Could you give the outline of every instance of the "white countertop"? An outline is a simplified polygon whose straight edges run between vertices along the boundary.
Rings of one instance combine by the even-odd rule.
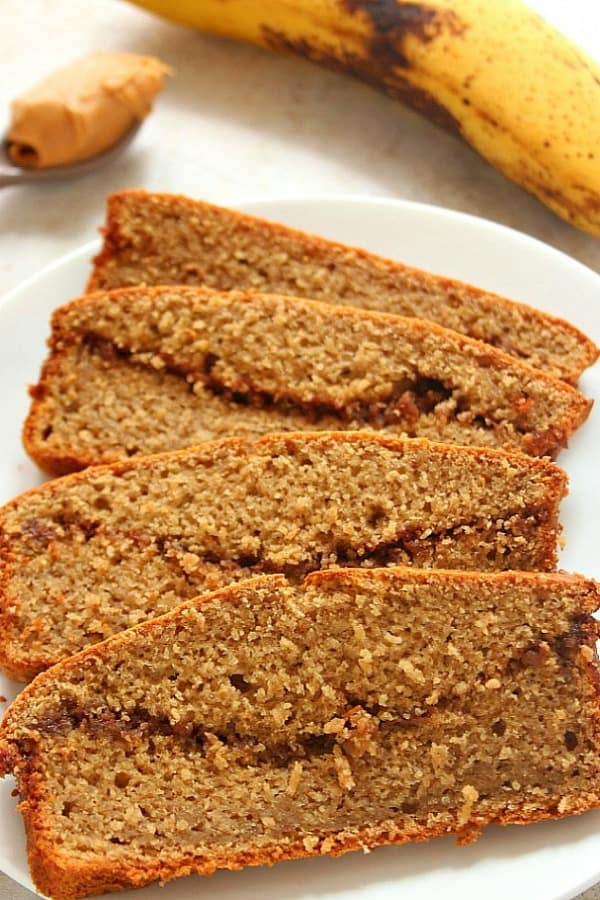
[[[241,199],[328,192],[394,196],[454,208],[501,222],[544,240],[600,272],[600,240],[571,227],[493,169],[460,141],[365,85],[299,60],[279,57],[245,46],[206,36],[164,22],[118,0],[31,0],[20,3],[4,1],[1,20],[3,61],[0,100],[7,122],[9,100],[59,65],[94,50],[120,50],[158,55],[177,71],[130,151],[110,167],[76,181],[0,189],[0,295],[57,257],[94,237],[104,215],[104,198],[109,191],[132,187],[178,192],[232,205]],[[533,6],[600,60],[600,4],[593,0],[529,0]],[[33,896],[0,874],[0,900],[24,900]],[[586,900],[600,900],[598,887],[585,894]]]
[[[301,60],[281,57],[172,25],[118,0],[33,0],[2,4],[2,79],[0,83],[0,106],[6,110],[12,97],[64,62],[99,48],[157,54],[177,71],[130,151],[112,166],[78,180],[33,187],[11,187],[0,190],[2,249],[0,260],[0,295],[35,270],[93,237],[103,218],[104,197],[113,190],[136,186],[183,193],[233,205],[237,199],[321,192],[387,195],[446,206],[493,219],[550,243],[600,271],[600,240],[571,227],[499,173],[456,138],[369,87]],[[578,41],[591,54],[600,59],[600,4],[593,0],[532,0],[532,4]]]

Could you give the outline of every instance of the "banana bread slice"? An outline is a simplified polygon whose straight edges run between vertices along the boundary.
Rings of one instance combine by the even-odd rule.
[[[26,679],[60,659],[208,590],[254,574],[281,572],[297,579],[310,571],[335,566],[374,566],[401,563],[424,567],[549,570],[555,567],[559,501],[565,492],[566,476],[554,464],[524,456],[349,432],[341,434],[269,435],[253,444],[243,439],[222,440],[189,450],[95,468],[51,482],[22,495],[0,510],[0,667],[16,679]]]
[[[50,356],[44,368],[24,430],[24,444],[29,454],[47,471],[56,474],[133,455],[179,449],[206,439],[235,435],[255,436],[271,431],[366,428],[460,444],[496,446],[537,455],[554,455],[587,416],[592,403],[567,384],[540,372],[490,346],[425,321],[280,296],[238,292],[220,293],[193,287],[139,287],[82,297],[54,312]]]
[[[361,849],[456,833],[460,844],[473,840],[486,824],[522,824],[579,813],[600,805],[599,673],[595,642],[599,627],[590,614],[600,603],[597,585],[580,577],[557,574],[427,572],[401,568],[316,573],[295,587],[282,576],[254,578],[193,601],[79,654],[39,676],[14,702],[0,728],[0,772],[17,774],[27,831],[29,860],[36,886],[55,900],[69,900],[185,875]]]
[[[464,283],[439,276],[245,214],[179,196],[127,190],[109,197],[103,249],[96,259],[88,290],[108,289],[140,284],[181,284],[204,285],[221,290],[243,288],[310,298],[331,303],[370,308],[378,311],[423,318],[494,345],[556,376],[575,384],[581,372],[598,358],[598,349],[591,340],[567,322]]]

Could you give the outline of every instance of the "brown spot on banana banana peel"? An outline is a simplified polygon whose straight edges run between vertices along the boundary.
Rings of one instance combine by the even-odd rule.
[[[471,85],[477,73],[467,73],[455,98],[469,113],[472,122],[475,118],[481,123],[478,130],[487,129],[486,148],[469,134],[469,128],[431,93],[415,83],[411,76],[420,74],[414,63],[416,42],[425,46],[437,40],[468,41],[470,25],[461,19],[456,10],[425,3],[404,3],[399,0],[338,0],[349,16],[367,17],[369,26],[362,35],[360,29],[352,29],[352,41],[345,41],[343,35],[329,46],[317,44],[310,36],[291,39],[288,35],[264,25],[262,29],[264,44],[274,50],[290,52],[353,76],[378,88],[422,113],[438,125],[459,135],[481,153],[494,165],[562,217],[578,227],[600,235],[600,194],[592,188],[576,183],[556,186],[551,169],[532,154],[532,150],[501,119],[471,99]],[[584,55],[565,42],[573,58],[563,57],[560,62],[575,72],[585,71],[598,86],[600,82]],[[514,158],[511,164],[494,154],[494,137],[503,133],[514,142]],[[487,57],[486,64],[494,66],[494,58]],[[541,22],[535,14],[527,11],[535,22]],[[548,122],[540,121],[540,128],[548,127]],[[351,53],[341,48],[352,45]],[[516,91],[523,85],[514,85]]]
[[[274,51],[293,54],[305,58],[338,72],[349,74],[386,92],[389,96],[400,100],[428,118],[439,126],[456,133],[461,133],[459,124],[444,107],[440,106],[428,92],[419,89],[398,77],[392,83],[387,79],[385,84],[377,74],[376,68],[369,65],[369,61],[353,53],[347,53],[342,56],[331,54],[323,49],[317,48],[302,39],[294,40],[280,32],[264,27],[263,32],[266,45]]]
[[[404,50],[404,42],[409,35],[425,44],[442,34],[461,35],[467,27],[453,10],[442,10],[423,3],[398,3],[393,0],[341,0],[343,6],[352,14],[362,12],[367,15],[371,23],[373,31],[368,54],[383,74],[397,67],[409,69],[412,65]]]
[[[410,69],[411,64],[404,51],[404,41],[410,35],[426,44],[445,30],[458,36],[465,28],[453,11],[441,11],[420,3],[407,3],[400,5],[391,0],[340,0],[351,15],[362,11],[368,15],[373,31],[362,38],[363,53],[349,52],[337,53],[332,49],[317,46],[309,40],[291,38],[287,35],[264,24],[262,30],[265,45],[275,51],[294,54],[345,74],[349,74],[384,91],[424,115],[439,126],[461,135],[460,124],[430,93],[411,84],[402,74],[402,69]]]
[[[600,165],[597,155],[600,144],[600,67],[520,0],[427,0],[423,3],[398,0],[178,0],[132,0],[169,18],[218,34],[306,57],[369,82],[456,132],[495,167],[576,226],[600,236]]]

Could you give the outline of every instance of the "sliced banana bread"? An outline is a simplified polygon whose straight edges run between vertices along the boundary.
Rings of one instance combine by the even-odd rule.
[[[95,261],[95,268],[89,283],[89,290],[106,289],[139,284],[199,284],[222,290],[242,288],[292,295],[426,319],[494,345],[574,384],[583,370],[598,358],[598,350],[592,341],[567,322],[461,282],[433,275],[365,252],[231,210],[179,196],[127,190],[109,197],[103,249]]]
[[[207,590],[256,573],[282,572],[297,579],[310,571],[335,566],[370,566],[400,563],[428,567],[551,570],[556,562],[559,502],[565,491],[566,476],[554,464],[517,454],[432,444],[419,440],[400,440],[362,433],[322,434],[270,435],[253,444],[243,439],[222,440],[189,450],[94,468],[46,484],[21,496],[0,510],[0,667],[17,679],[27,679],[56,661]]]
[[[219,293],[192,287],[140,287],[82,297],[54,312],[50,356],[44,367],[24,430],[25,449],[43,468],[54,474],[138,454],[180,449],[206,439],[238,434],[254,436],[271,431],[367,428],[461,444],[496,446],[537,455],[554,455],[586,417],[592,404],[573,388],[485,344],[428,322],[281,296],[237,292]]]
[[[191,601],[164,616],[131,629],[52,668],[27,687],[7,713],[0,729],[0,772],[17,774],[28,837],[29,860],[37,887],[56,900],[68,900],[186,875],[356,850],[456,833],[460,844],[473,840],[487,823],[522,824],[579,813],[600,805],[599,673],[595,642],[599,629],[591,614],[600,602],[597,585],[580,577],[554,574],[425,572],[403,568],[328,572],[311,575],[303,585],[291,586],[282,575],[256,578]]]

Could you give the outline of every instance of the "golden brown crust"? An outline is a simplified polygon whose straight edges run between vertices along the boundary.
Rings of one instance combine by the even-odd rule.
[[[44,361],[37,384],[29,388],[31,403],[29,412],[23,424],[21,436],[24,449],[36,462],[43,471],[52,476],[58,476],[78,471],[93,463],[93,459],[83,458],[80,452],[76,455],[62,454],[60,456],[48,451],[44,443],[39,441],[37,424],[38,418],[41,414],[52,381],[59,373],[62,361],[62,353],[52,351]]]
[[[28,858],[34,882],[41,892],[56,900],[75,900],[92,895],[144,887],[156,881],[164,882],[193,874],[209,876],[220,870],[236,871],[251,866],[271,866],[279,862],[320,857],[325,853],[320,848],[321,841],[327,840],[327,856],[337,857],[349,852],[373,849],[382,846],[425,842],[438,837],[455,836],[457,845],[467,845],[477,840],[483,827],[490,825],[527,825],[584,813],[593,807],[573,804],[559,811],[556,807],[541,811],[527,814],[507,808],[504,814],[493,819],[473,820],[468,827],[459,828],[439,826],[413,830],[384,828],[373,828],[354,838],[341,836],[319,835],[319,843],[309,852],[301,841],[288,844],[284,848],[276,845],[255,853],[235,852],[226,857],[216,856],[210,860],[189,858],[177,860],[158,862],[153,866],[116,865],[93,863],[87,865],[64,858],[50,845],[38,841],[35,826],[27,823],[30,814],[24,813],[28,838]]]
[[[80,297],[57,309],[52,316],[52,335],[49,343],[50,353],[44,364],[38,385],[31,390],[32,402],[23,430],[23,443],[29,455],[49,474],[59,475],[95,464],[115,461],[124,452],[106,447],[102,451],[77,445],[79,426],[72,424],[73,436],[68,438],[68,419],[65,427],[67,438],[49,445],[44,439],[44,423],[52,425],[53,390],[69,367],[67,360],[72,349],[80,346],[87,336],[72,326],[79,311],[84,312],[95,305],[118,303],[135,314],[137,300],[158,301],[165,294],[183,304],[220,299],[229,306],[233,319],[236,309],[254,305],[262,312],[261,304],[282,310],[292,318],[303,310],[320,322],[330,322],[329,331],[334,332],[337,323],[344,322],[368,325],[409,336],[416,348],[423,341],[434,341],[439,349],[447,347],[453,352],[462,354],[483,372],[493,368],[498,374],[498,391],[502,391],[504,377],[522,385],[533,385],[532,390],[552,392],[563,405],[562,411],[552,418],[550,427],[538,429],[527,421],[527,413],[519,414],[519,427],[524,433],[512,439],[514,445],[494,433],[494,443],[536,455],[554,455],[567,443],[570,436],[587,419],[593,403],[572,387],[487,344],[448,330],[432,322],[350,307],[336,307],[316,301],[250,292],[215,292],[206,288],[156,286],[139,288],[123,288]],[[426,435],[440,440],[456,440],[443,425],[439,425],[440,435]],[[317,396],[310,402],[326,410],[328,401],[327,396]],[[476,436],[466,433],[458,439],[463,443],[475,441]],[[288,385],[280,384],[281,396],[285,398]],[[275,417],[271,430],[283,427]],[[160,449],[152,446],[143,452]],[[148,422],[148,431],[152,431],[152,423]],[[395,372],[390,368],[390,379]],[[230,426],[236,432],[233,421]]]
[[[481,308],[474,327],[481,328],[490,304],[504,312],[517,323],[524,324],[530,331],[545,334],[557,330],[568,336],[576,349],[566,356],[554,350],[552,337],[548,339],[548,353],[556,353],[549,367],[550,373],[572,384],[576,384],[582,372],[599,358],[600,350],[594,342],[569,322],[536,309],[466,283],[435,274],[372,254],[362,249],[351,247],[240,212],[219,207],[180,195],[151,193],[141,190],[129,190],[108,195],[106,223],[100,230],[104,238],[102,248],[93,261],[94,267],[86,288],[88,292],[119,286],[112,281],[113,270],[118,267],[121,252],[131,246],[131,238],[122,228],[129,205],[139,201],[159,204],[169,215],[176,216],[181,209],[191,217],[202,217],[203,212],[222,214],[235,223],[236,227],[254,231],[263,238],[293,237],[302,248],[302,259],[310,261],[314,257],[322,257],[324,252],[339,253],[350,253],[356,260],[413,278],[423,286],[424,292],[432,291],[446,296],[449,303],[461,305],[465,300]],[[528,356],[519,346],[515,334],[506,349],[516,356]],[[482,338],[481,334],[465,325],[465,332],[475,338]]]

